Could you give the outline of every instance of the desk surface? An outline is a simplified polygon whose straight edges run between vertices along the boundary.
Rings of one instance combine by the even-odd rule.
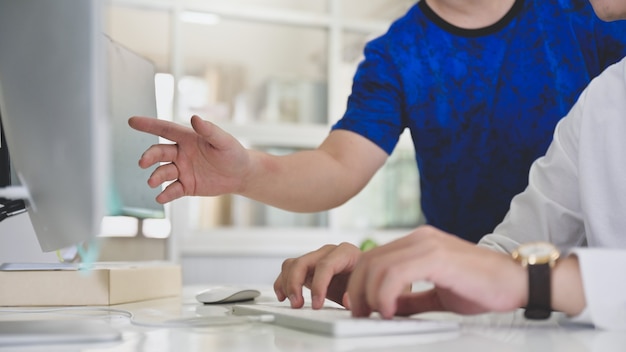
[[[231,308],[227,305],[207,306],[195,302],[194,294],[203,287],[186,287],[181,297],[155,300],[114,306],[110,308],[133,312],[135,325],[126,317],[101,311],[71,310],[58,312],[29,314],[0,312],[0,320],[47,319],[66,319],[85,318],[103,320],[122,333],[122,340],[117,342],[45,346],[30,345],[26,346],[0,346],[0,351],[170,351],[252,351],[256,352],[273,351],[429,351],[437,352],[458,351],[535,351],[600,352],[623,351],[626,344],[626,335],[622,332],[610,332],[569,324],[558,314],[549,320],[541,322],[531,322],[524,319],[520,311],[512,313],[465,316],[443,313],[430,313],[423,316],[439,319],[452,319],[461,322],[460,331],[426,334],[357,338],[334,338],[288,329],[268,323],[251,322],[205,327],[174,327],[161,323],[172,320],[206,316],[228,317]],[[276,302],[271,288],[264,288],[262,296],[256,300],[262,302]]]

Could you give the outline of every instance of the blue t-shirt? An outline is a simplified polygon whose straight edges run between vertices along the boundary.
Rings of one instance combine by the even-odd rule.
[[[526,188],[530,164],[547,150],[557,121],[566,114],[588,82],[605,68],[626,55],[626,21],[606,23],[598,19],[587,0],[518,0],[507,14],[498,22],[486,28],[467,30],[453,26],[436,15],[423,0],[409,10],[405,16],[394,22],[386,34],[368,43],[364,50],[365,58],[358,67],[345,115],[333,128],[353,131],[367,138],[391,155],[404,128],[410,129],[420,173],[422,210],[429,224],[474,242],[493,230],[507,212],[511,199]]]

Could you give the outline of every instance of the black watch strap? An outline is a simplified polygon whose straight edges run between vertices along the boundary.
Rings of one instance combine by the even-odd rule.
[[[551,273],[551,267],[549,263],[545,263],[543,264],[527,265],[529,282],[529,288],[528,303],[524,314],[526,318],[535,320],[546,319],[550,317],[552,309],[551,306],[551,281],[550,277]]]

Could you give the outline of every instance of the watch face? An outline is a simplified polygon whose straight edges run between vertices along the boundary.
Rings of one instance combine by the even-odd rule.
[[[521,245],[517,250],[519,258],[531,265],[536,264],[541,264],[555,261],[559,256],[559,252],[557,248],[553,245],[547,242],[534,242]]]

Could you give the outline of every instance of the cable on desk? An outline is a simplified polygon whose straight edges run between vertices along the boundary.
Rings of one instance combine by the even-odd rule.
[[[87,312],[92,311],[112,313],[129,319],[130,323],[135,326],[155,328],[179,328],[200,327],[221,326],[236,325],[257,322],[271,322],[275,319],[273,315],[241,316],[234,316],[230,315],[222,316],[216,316],[194,317],[175,319],[155,323],[151,322],[142,322],[135,320],[134,314],[129,311],[120,309],[101,307],[61,307],[59,308],[31,309],[0,309],[0,313],[19,313],[17,314],[28,313],[35,314],[54,313],[70,311],[74,311]]]

